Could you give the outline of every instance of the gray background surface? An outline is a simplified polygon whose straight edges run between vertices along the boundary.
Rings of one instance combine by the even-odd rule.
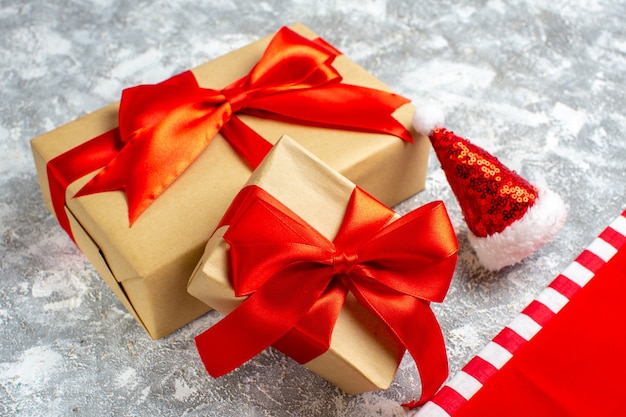
[[[149,340],[42,205],[28,140],[118,99],[123,87],[159,81],[269,34],[284,25],[300,20],[404,96],[440,102],[447,115],[447,127],[481,145],[536,185],[547,184],[561,195],[569,209],[569,220],[558,238],[519,265],[495,273],[483,271],[467,243],[467,227],[433,154],[426,189],[397,208],[401,213],[435,199],[445,200],[462,245],[458,267],[447,300],[434,308],[445,334],[452,374],[473,356],[562,270],[625,207],[626,151],[625,139],[626,6],[623,1],[499,1],[459,1],[452,5],[440,1],[384,0],[252,1],[212,0],[177,1],[63,0],[45,2],[0,0],[0,415],[41,416],[323,416],[410,415],[398,405],[420,392],[412,360],[406,356],[390,389],[351,397],[274,351],[267,351],[233,373],[215,381],[207,376],[196,354],[192,337],[220,319],[212,312],[161,341]]]

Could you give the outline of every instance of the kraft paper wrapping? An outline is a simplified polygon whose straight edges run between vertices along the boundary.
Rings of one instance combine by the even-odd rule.
[[[122,192],[107,192],[76,198],[71,197],[96,173],[90,174],[70,185],[67,193],[66,208],[77,244],[129,311],[154,339],[163,337],[208,311],[209,307],[187,294],[186,283],[203,251],[207,240],[234,196],[249,177],[251,170],[219,134],[196,161],[129,228],[126,198]],[[242,120],[273,144],[284,134],[292,135],[302,145],[331,166],[387,205],[393,206],[424,188],[429,148],[428,139],[411,131],[416,143],[408,144],[393,136],[318,128],[242,116]],[[118,103],[115,103],[32,140],[32,148],[45,204],[52,211],[46,168],[47,161],[117,126]],[[246,74],[259,59],[270,40],[270,36],[211,61],[192,70],[202,87],[221,88]],[[344,56],[338,56],[334,65],[344,77],[344,82],[388,90],[381,82]],[[393,115],[410,130],[412,105],[405,105]],[[317,35],[298,23],[291,28],[310,39]]]
[[[298,145],[289,136],[283,136],[250,178],[246,185],[257,185],[273,196],[330,240],[337,234],[344,216],[345,210],[355,185]],[[330,349],[325,353],[304,365],[350,394],[389,388],[405,348],[396,340],[386,325],[368,311],[350,294],[347,299],[334,329]],[[244,300],[235,296],[229,278],[228,243],[222,238],[228,226],[219,227],[209,240],[204,254],[188,285],[188,292],[225,315],[234,309]]]

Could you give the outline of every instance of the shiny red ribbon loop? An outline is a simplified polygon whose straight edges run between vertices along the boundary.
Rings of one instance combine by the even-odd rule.
[[[328,350],[333,329],[348,292],[352,292],[360,303],[387,324],[400,342],[409,350],[415,361],[422,380],[422,400],[411,405],[419,404],[431,397],[447,377],[447,358],[441,330],[429,306],[430,301],[441,302],[447,292],[456,263],[457,241],[443,203],[435,202],[425,205],[394,221],[392,211],[357,187],[352,194],[339,232],[332,242],[262,189],[252,186],[242,190],[227,213],[225,223],[230,225],[223,238],[230,244],[231,280],[236,296],[248,296],[233,312],[196,338],[198,350],[208,372],[215,378],[229,372],[272,345],[304,364]]]
[[[248,74],[220,91],[200,87],[191,72],[186,72],[156,85],[141,85],[124,90],[119,108],[119,128],[106,133],[100,144],[111,144],[99,158],[94,159],[85,154],[85,147],[75,148],[50,161],[48,168],[53,203],[59,222],[71,236],[71,230],[64,209],[65,191],[70,183],[80,178],[77,173],[85,174],[103,168],[77,193],[76,197],[105,191],[122,190],[126,193],[129,209],[129,220],[131,225],[139,216],[204,150],[219,132],[252,167],[256,167],[272,146],[233,114],[238,113],[302,124],[331,128],[390,134],[412,143],[411,134],[392,116],[393,112],[409,101],[401,96],[369,88],[341,83],[342,77],[331,64],[339,53],[320,39],[309,40],[287,28],[282,28],[271,41],[261,59]]]

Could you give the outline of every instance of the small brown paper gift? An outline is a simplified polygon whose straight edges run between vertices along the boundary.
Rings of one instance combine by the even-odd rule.
[[[429,303],[443,301],[455,268],[457,247],[456,237],[442,201],[429,203],[401,217],[309,153],[287,136],[282,137],[235,198],[206,247],[205,253],[188,284],[188,292],[226,315],[223,319],[196,338],[198,350],[209,374],[218,377],[233,370],[269,346],[274,346],[349,393],[357,393],[389,387],[406,347],[414,359],[422,380],[422,400],[433,394],[447,376],[447,359],[441,331]]]
[[[354,184],[326,166],[295,143],[290,137],[284,136],[276,145],[268,157],[247,183],[263,189],[298,215],[324,236],[331,237],[336,235],[342,221]],[[305,364],[308,368],[351,394],[387,388],[391,384],[405,348],[396,340],[388,327],[360,304],[353,296],[349,295],[334,328],[331,345],[328,351]],[[208,242],[204,255],[188,284],[188,292],[223,314],[231,313],[242,301],[242,297],[236,297],[229,279],[228,243],[222,238],[229,226],[219,227]],[[217,339],[212,343],[221,343]]]

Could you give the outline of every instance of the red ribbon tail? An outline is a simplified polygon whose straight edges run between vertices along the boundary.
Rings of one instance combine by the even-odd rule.
[[[52,205],[54,210],[54,212],[59,224],[65,231],[74,242],[75,240],[71,228],[69,218],[65,210],[66,191],[70,182],[63,175],[55,164],[48,163],[47,168],[47,174]]]
[[[430,307],[425,302],[423,311],[420,315],[421,320],[417,320],[413,323],[411,331],[414,336],[409,337],[419,337],[419,343],[407,346],[410,353],[414,360],[419,373],[422,386],[421,394],[418,399],[402,404],[405,408],[414,408],[422,405],[431,399],[436,393],[445,381],[448,375],[448,360],[446,352],[445,343],[440,327]]]
[[[214,377],[219,377],[237,368],[276,342],[291,330],[310,309],[324,291],[332,277],[332,274],[311,274],[310,270],[294,266],[278,273],[262,287],[248,298],[234,310],[215,325],[196,337],[196,345],[200,356],[209,374]],[[310,291],[300,291],[303,282],[308,282]],[[280,313],[275,310],[275,305],[281,305]]]
[[[358,299],[371,311],[389,325],[390,328],[401,343],[406,347],[413,358],[420,377],[422,388],[420,398],[402,405],[412,408],[422,405],[433,397],[448,376],[448,362],[443,334],[435,316],[428,302],[407,295],[399,294],[392,299],[382,294],[362,288],[356,287],[354,292]],[[414,313],[410,315],[398,313],[399,304]]]
[[[273,345],[273,347],[286,354],[299,363],[304,364],[323,354],[329,349],[334,328],[344,303],[348,290],[342,285],[335,283],[324,294],[298,323],[295,327]]]
[[[68,215],[65,210],[66,192],[70,184],[82,177],[106,165],[119,151],[119,130],[115,128],[68,151],[50,160],[47,165],[47,173],[52,205],[59,224],[67,232],[71,239],[75,241],[71,228]]]
[[[444,382],[448,375],[448,360],[443,335],[439,325],[430,307],[425,303],[423,303],[422,313],[419,315],[421,319],[411,323],[411,329],[406,329],[412,334],[408,335],[402,335],[402,338],[412,339],[416,342],[407,345],[408,350],[415,362],[421,380],[422,388],[420,397],[416,400],[403,404],[404,407],[414,408],[422,405],[432,398]]]
[[[226,316],[219,322],[196,337],[195,342],[200,357],[207,371],[212,377],[216,378],[226,374],[240,366],[260,353],[274,342],[274,338],[279,337],[267,328],[257,323],[256,326],[245,321],[250,317],[246,317],[245,303]],[[250,336],[250,331],[255,336]]]

